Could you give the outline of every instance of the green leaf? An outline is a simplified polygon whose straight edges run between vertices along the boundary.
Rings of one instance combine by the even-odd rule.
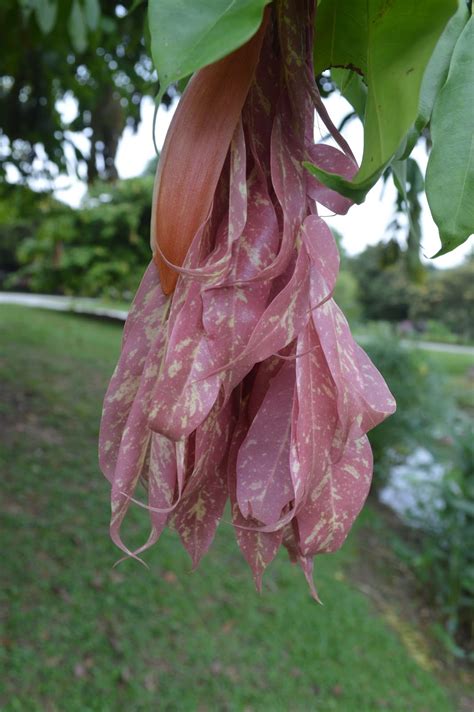
[[[394,183],[400,196],[397,202],[397,210],[405,212],[409,225],[407,236],[407,248],[404,254],[407,263],[408,273],[412,278],[417,279],[421,276],[423,269],[421,265],[419,256],[421,236],[421,228],[420,224],[421,208],[419,197],[424,188],[423,177],[416,161],[412,157],[405,160],[393,160],[390,167]]]
[[[77,0],[74,0],[68,22],[68,28],[72,43],[74,48],[77,53],[81,53],[85,51],[87,47],[87,34],[85,17],[81,6]]]
[[[446,80],[453,51],[456,43],[469,18],[469,12],[465,0],[459,0],[459,6],[457,11],[447,24],[439,40],[427,66],[421,85],[418,113],[414,126],[409,130],[402,158],[408,157],[416,144],[421,132],[429,122],[435,101],[441,87]]]
[[[330,67],[346,67],[364,75],[368,90],[364,121],[364,152],[361,166],[353,181],[338,179],[317,168],[317,176],[323,183],[358,202],[362,202],[367,192],[375,184],[394,155],[417,116],[420,88],[425,69],[435,46],[447,22],[457,7],[457,0],[427,0],[421,4],[405,0],[354,0],[350,3],[345,0],[322,0],[316,15],[315,70],[318,73]]]
[[[427,125],[430,119],[436,98],[447,77],[449,68],[455,45],[469,18],[469,12],[465,0],[461,0],[457,11],[447,24],[439,40],[427,66],[422,82],[420,96],[418,115],[415,125],[419,132]]]
[[[341,93],[352,106],[361,120],[364,119],[367,96],[367,87],[361,76],[352,70],[341,68],[333,68],[331,71],[331,78],[338,88]]]
[[[101,13],[100,5],[99,4],[99,0],[84,0],[84,12],[86,21],[89,29],[93,31],[96,30],[99,24]]]
[[[433,217],[439,230],[442,247],[435,257],[445,254],[463,243],[474,231],[474,139],[473,118],[474,96],[474,63],[472,49],[474,45],[474,19],[471,17],[459,38],[454,50],[447,79],[440,91],[434,106],[431,122],[431,135],[433,144],[426,172],[426,194]]]
[[[57,2],[54,0],[36,0],[35,7],[36,20],[40,29],[43,34],[48,34],[53,28],[56,20],[57,12]]]
[[[367,0],[354,0],[350,3],[343,0],[321,0],[316,12],[314,52],[314,66],[316,75],[332,67],[344,67],[366,75],[367,71],[367,40],[368,4]]]
[[[100,26],[103,32],[107,34],[112,35],[117,29],[117,24],[115,20],[109,17],[102,15],[100,19]]]
[[[148,17],[152,41],[152,55],[162,88],[225,56],[242,45],[254,35],[260,25],[264,7],[270,0],[201,0],[197,3],[193,0],[149,0]]]
[[[355,184],[342,178],[336,174],[327,172],[319,167],[308,162],[303,162],[303,166],[322,183],[328,187],[351,199],[358,204],[363,202],[367,194],[376,181],[370,178]],[[381,170],[377,178],[381,175],[383,171]]]
[[[394,160],[391,165],[391,169],[394,182],[396,188],[399,193],[403,199],[405,204],[405,208],[407,208],[408,202],[406,187],[407,181],[407,162],[404,160]]]

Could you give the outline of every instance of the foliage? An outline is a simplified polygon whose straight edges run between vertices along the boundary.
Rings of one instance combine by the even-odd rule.
[[[470,17],[455,46],[448,75],[445,83],[441,88],[434,105],[431,123],[432,149],[428,163],[426,175],[426,188],[427,196],[434,219],[439,228],[442,247],[438,254],[446,253],[463,243],[474,231],[474,203],[472,199],[474,192],[474,136],[471,118],[474,104],[474,85],[472,81],[473,59],[474,19]]]
[[[417,340],[451,344],[457,344],[463,341],[465,334],[457,335],[441,321],[432,319],[429,319],[425,322],[423,322],[423,332],[417,331],[416,336]]]
[[[387,479],[390,467],[401,460],[422,442],[428,445],[433,442],[435,428],[446,419],[446,399],[441,375],[429,363],[421,352],[403,346],[388,327],[374,329],[369,340],[363,344],[369,355],[383,375],[397,403],[397,412],[371,432],[369,436],[374,455],[374,489],[380,488]],[[445,402],[445,408],[440,412],[439,404]]]
[[[439,227],[443,253],[467,240],[473,223],[470,196],[474,182],[474,166],[469,148],[472,141],[472,125],[470,118],[474,88],[470,80],[471,5],[462,0],[430,0],[422,5],[411,5],[408,13],[405,1],[387,3],[383,0],[347,2],[340,0],[320,0],[317,4],[314,50],[316,75],[328,69],[335,69],[334,82],[340,86],[364,124],[364,152],[359,172],[350,180],[307,161],[304,166],[317,178],[331,188],[359,203],[388,167],[407,159],[417,139],[433,117],[435,152],[428,173],[428,198],[434,218]],[[266,0],[244,0],[228,5],[217,0],[208,0],[191,20],[192,3],[172,0],[149,0],[149,11],[153,58],[159,75],[167,82],[175,81],[227,55],[245,42],[257,29]],[[393,171],[399,180],[406,171],[395,167]],[[452,106],[456,110],[456,122],[452,121]],[[420,239],[414,233],[411,238],[418,244]],[[351,80],[356,72],[362,79]]]
[[[420,199],[424,190],[424,179],[417,163],[412,157],[404,161],[393,161],[391,171],[397,191],[396,204],[396,212],[394,218],[388,227],[394,234],[395,244],[399,244],[397,240],[397,233],[401,230],[400,217],[408,218],[408,228],[406,232],[406,249],[400,253],[405,261],[408,276],[413,282],[420,283],[424,280],[425,270],[420,259],[421,221],[420,221],[422,208]],[[388,172],[384,176],[385,180]]]
[[[451,469],[441,481],[428,483],[431,491],[429,499],[419,501],[416,513],[410,515],[411,522],[421,530],[415,546],[398,546],[398,551],[415,571],[424,595],[441,615],[445,633],[437,632],[452,654],[462,657],[467,656],[474,660],[474,549],[472,545],[474,538],[474,442],[469,424],[463,424],[459,433],[459,427],[454,431],[455,441],[453,446]]]
[[[348,266],[358,283],[359,298],[365,319],[372,320],[402,321],[410,318],[410,309],[412,301],[417,291],[417,286],[411,282],[406,266],[406,260],[400,258],[400,249],[397,242],[392,240],[388,243],[380,243],[373,246],[369,246],[359,255],[353,258],[348,262]]]
[[[128,12],[118,0],[4,0],[0,12],[3,66],[0,75],[1,174],[11,180],[13,166],[21,179],[46,174],[52,178],[68,168],[68,156],[74,155],[78,173],[92,182],[97,176],[105,180],[116,178],[115,157],[119,139],[125,125],[138,126],[141,98],[158,90],[150,56],[152,52],[162,85],[160,95],[167,104],[175,88],[164,94],[167,85],[231,52],[255,33],[268,0],[240,0],[229,5],[219,0],[199,4],[199,13],[189,1],[149,0],[147,29],[146,2],[134,1]],[[330,67],[333,78],[364,123],[365,143],[362,167],[352,184],[312,166],[322,180],[359,200],[387,166],[396,174],[396,161],[406,159],[421,132],[428,128],[433,110],[435,148],[428,175],[428,196],[446,251],[465,240],[473,221],[468,196],[472,191],[473,167],[468,158],[471,125],[472,83],[463,80],[463,73],[469,72],[462,46],[469,44],[471,5],[463,0],[431,0],[427,6],[406,12],[403,0],[388,4],[380,0],[347,4],[333,0],[320,0],[317,11],[315,68],[318,73]],[[65,97],[77,101],[78,116],[69,124],[64,123],[57,102]],[[91,146],[77,141],[73,132],[83,132]],[[407,256],[414,257],[420,236],[414,233],[411,241],[416,246]],[[457,120],[452,122],[452,107],[456,106]]]
[[[222,58],[243,44],[255,34],[261,22],[263,8],[271,0],[236,0],[230,4],[224,3],[220,0],[201,0],[199,4],[178,0],[150,0],[148,13],[153,61],[163,84],[162,91],[168,85],[186,77],[201,68]]]
[[[473,319],[474,307],[474,253],[460,267],[444,270],[437,270],[429,272],[425,284],[421,285],[414,292],[410,307],[410,317],[414,320],[423,320],[434,319],[440,322],[453,332],[470,340],[474,340],[474,323]]]
[[[357,291],[363,319],[401,322],[408,320],[415,326],[420,336],[436,340],[439,334],[441,341],[474,340],[474,329],[472,315],[474,308],[474,255],[469,256],[460,266],[449,269],[431,269],[422,267],[416,283],[412,279],[416,261],[410,264],[409,248],[405,251],[401,250],[396,239],[368,247],[356,257],[345,259],[345,267],[356,280],[358,287]]]
[[[338,179],[336,189],[360,203],[392,159],[417,116],[419,91],[425,68],[446,23],[456,8],[456,0],[430,0],[419,6],[412,6],[409,15],[404,2],[386,3],[382,0],[365,1],[361,0],[348,4],[341,0],[321,0],[316,17],[315,62],[317,72],[333,67],[347,67],[360,73],[364,78],[368,89],[364,115],[364,153],[359,172],[351,182]],[[314,172],[324,181],[324,171]]]
[[[9,275],[18,270],[20,265],[17,254],[18,248],[22,241],[34,234],[37,227],[46,214],[56,202],[49,194],[36,193],[23,186],[4,185],[0,186],[0,289]]]
[[[435,102],[441,89],[447,78],[451,63],[453,52],[457,42],[469,18],[473,3],[460,1],[456,12],[451,18],[444,29],[442,34],[430,59],[424,75],[420,91],[418,113],[413,132],[407,141],[407,154],[409,153],[417,136],[429,125]]]
[[[106,536],[108,484],[98,476],[96,458],[98,419],[105,386],[120,347],[121,328],[76,317],[5,306],[1,313],[0,378],[3,385],[0,438],[0,464],[4,476],[2,518],[2,581],[0,605],[4,614],[1,705],[2,711],[65,709],[69,712],[135,710],[271,710],[276,712],[320,709],[329,712],[388,708],[418,712],[454,712],[454,705],[438,676],[422,668],[345,571],[367,564],[367,553],[352,535],[340,553],[318,558],[316,571],[325,608],[314,605],[293,568],[280,556],[266,579],[264,596],[257,596],[248,577],[244,559],[236,554],[229,525],[220,529],[214,555],[204,558],[202,575],[191,574],[188,560],[173,533],[165,533],[160,550],[148,552],[149,571],[129,560],[112,569],[116,557],[113,546]],[[129,535],[137,542],[148,533],[148,514],[137,507],[132,513]]]
[[[473,126],[470,117],[474,94],[474,88],[469,79],[471,70],[472,6],[464,0],[450,3],[434,1],[408,13],[403,2],[386,3],[381,0],[348,4],[332,0],[322,0],[317,12],[315,53],[316,69],[336,68],[335,80],[364,123],[364,152],[360,170],[351,181],[309,163],[305,164],[309,171],[329,187],[360,203],[387,167],[391,168],[403,196],[405,191],[399,180],[408,169],[400,167],[408,158],[420,134],[432,120],[436,146],[429,164],[426,189],[431,211],[439,229],[442,247],[438,254],[444,254],[466,240],[472,231],[473,217],[471,201],[468,196],[474,191],[474,164],[472,156]],[[368,91],[363,93],[360,82],[348,81],[347,73],[341,81],[340,66],[362,75]],[[410,237],[419,245],[419,237],[414,233]],[[453,108],[457,118],[453,123]]]
[[[10,281],[10,286],[17,284],[36,292],[57,293],[87,296],[109,296],[115,298],[130,298],[138,284],[145,265],[149,259],[149,249],[146,239],[148,233],[151,216],[150,198],[153,180],[150,176],[118,182],[114,186],[96,185],[84,207],[78,211],[56,202],[31,235],[23,241],[18,250],[18,258],[23,267]]]
[[[361,308],[359,298],[359,293],[357,280],[349,270],[342,268],[339,273],[334,292],[334,299],[352,325],[361,319]]]
[[[0,71],[0,177],[5,178],[6,172],[14,167],[22,177],[54,176],[68,168],[67,150],[75,155],[81,177],[87,174],[89,183],[98,176],[105,179],[116,178],[115,157],[119,139],[126,125],[136,128],[140,118],[140,106],[143,95],[156,93],[156,79],[143,36],[146,13],[144,4],[138,4],[133,13],[124,13],[123,4],[113,0],[72,0],[3,0],[0,9],[2,64]],[[77,101],[77,116],[70,124],[65,123],[61,115],[59,100]],[[78,144],[71,132],[83,132],[90,142],[90,152]],[[169,95],[163,98],[169,103]]]

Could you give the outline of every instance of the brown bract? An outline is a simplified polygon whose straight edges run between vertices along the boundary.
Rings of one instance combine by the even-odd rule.
[[[151,225],[151,243],[163,290],[166,295],[173,293],[179,273],[170,265],[182,266],[193,238],[209,214],[217,184],[228,152],[231,140],[256,70],[267,22],[266,13],[258,32],[244,45],[226,57],[200,70],[194,75],[184,93],[169,128],[157,170],[153,198]]]

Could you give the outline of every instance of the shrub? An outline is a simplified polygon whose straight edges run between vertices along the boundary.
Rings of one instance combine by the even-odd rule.
[[[35,231],[20,244],[17,253],[21,268],[9,281],[10,288],[18,285],[40,293],[54,293],[92,297],[103,296],[129,299],[135,290],[150,256],[148,239],[151,211],[151,197],[153,178],[149,176],[118,182],[113,186],[96,185],[82,209],[74,210],[55,200]]]
[[[361,308],[358,295],[358,286],[357,281],[353,275],[346,269],[342,268],[337,279],[334,295],[335,300],[340,307],[351,324],[352,325],[358,322],[361,316]]]
[[[421,335],[422,339],[445,343],[457,343],[464,340],[460,336],[453,333],[448,326],[440,321],[429,319],[424,325],[424,329],[422,333],[417,335],[418,339]]]
[[[0,184],[0,288],[4,288],[11,274],[19,270],[18,248],[24,240],[34,235],[46,212],[51,209],[53,205],[57,203],[48,193],[36,193],[25,187],[16,185]]]
[[[445,409],[440,410],[440,403],[446,403],[443,381],[439,373],[432,368],[423,352],[402,345],[388,325],[383,324],[378,328],[373,327],[368,341],[364,343],[364,347],[377,367],[382,373],[397,402],[397,412],[368,434],[374,452],[374,491],[387,481],[391,466],[400,462],[419,445],[426,446],[433,442],[436,428],[444,422],[447,414]]]
[[[447,270],[435,270],[430,273],[425,284],[421,286],[414,296],[410,309],[410,317],[414,320],[421,320],[434,319],[440,322],[453,333],[463,337],[468,340],[474,340],[474,321],[472,317],[474,306],[474,254],[471,255],[461,266]]]
[[[359,255],[348,260],[348,267],[356,279],[358,284],[360,301],[364,318],[370,320],[384,320],[397,322],[409,319],[410,313],[410,306],[418,287],[409,277],[404,260],[400,259],[394,259],[390,252],[391,244],[380,243],[373,246],[369,246]]]
[[[435,629],[443,642],[454,655],[474,659],[474,548],[472,544],[474,540],[474,444],[470,427],[464,425],[456,437],[455,443],[452,447],[452,459],[448,474],[438,482],[430,482],[430,497],[420,497],[415,511],[410,514],[410,522],[420,529],[416,546],[401,545],[398,552],[412,568],[420,583],[420,587],[425,597],[440,613],[441,625]]]

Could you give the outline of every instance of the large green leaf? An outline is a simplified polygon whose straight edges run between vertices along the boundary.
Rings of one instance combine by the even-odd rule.
[[[403,153],[402,158],[407,158],[416,144],[421,132],[429,123],[435,101],[440,89],[446,80],[453,51],[457,41],[469,18],[469,11],[465,0],[458,0],[459,6],[454,16],[450,19],[443,32],[429,61],[421,84],[418,113],[414,126],[409,131]]]
[[[368,90],[364,122],[364,152],[360,169],[351,182],[329,174],[314,166],[310,171],[320,180],[334,189],[358,202],[362,202],[367,192],[376,182],[396,152],[417,117],[421,84],[425,69],[444,27],[457,8],[457,0],[426,0],[422,3],[414,3],[410,0],[322,0],[316,15],[315,68],[317,73],[332,66],[349,68],[364,75]]]
[[[255,34],[262,20],[263,9],[269,0],[183,0],[149,0],[148,16],[152,42],[152,55],[162,88],[225,56],[242,45]]]
[[[367,71],[367,32],[368,4],[367,0],[353,0],[349,3],[345,0],[321,0],[316,12],[314,52],[314,66],[316,75],[331,67],[343,67],[354,70],[365,75]]]
[[[426,180],[426,192],[431,211],[439,230],[442,247],[436,256],[445,254],[461,244],[474,232],[474,140],[473,119],[474,97],[474,58],[473,54],[474,40],[474,18],[471,17],[459,38],[454,49],[447,79],[440,91],[434,106],[431,122],[432,149],[427,167]]]
[[[469,11],[465,0],[461,0],[457,12],[449,21],[444,30],[429,61],[421,86],[418,116],[416,122],[416,128],[420,131],[427,125],[430,119],[436,98],[447,77],[451,59],[455,46],[460,35],[469,19]]]
[[[341,93],[352,106],[359,118],[363,120],[365,113],[365,109],[367,97],[367,87],[361,76],[353,70],[342,68],[333,68],[331,71],[331,78]]]

